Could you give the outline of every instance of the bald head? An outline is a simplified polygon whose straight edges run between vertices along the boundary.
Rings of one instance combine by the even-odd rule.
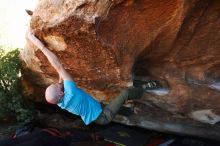
[[[51,85],[47,87],[45,94],[46,101],[47,101],[48,103],[55,104],[59,103],[60,99],[64,98],[63,97],[63,95],[62,86],[59,84],[51,84]]]

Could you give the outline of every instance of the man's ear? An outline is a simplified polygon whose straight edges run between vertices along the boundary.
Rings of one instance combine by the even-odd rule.
[[[59,94],[60,96],[64,96],[64,92],[60,92]]]

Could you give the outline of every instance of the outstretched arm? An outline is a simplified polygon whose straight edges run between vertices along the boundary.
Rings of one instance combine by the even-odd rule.
[[[71,75],[66,71],[61,63],[55,54],[45,47],[45,45],[30,31],[32,30],[28,30],[27,35],[28,39],[37,47],[42,51],[47,58],[51,64],[55,69],[58,73],[60,78],[59,77],[59,81],[60,83],[61,79],[66,80],[72,80]]]

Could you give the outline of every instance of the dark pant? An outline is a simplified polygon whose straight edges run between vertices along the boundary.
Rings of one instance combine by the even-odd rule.
[[[122,91],[119,96],[116,97],[116,98],[103,108],[103,110],[99,117],[95,120],[95,124],[96,123],[100,125],[105,125],[111,122],[121,107],[127,99],[137,99],[143,96],[144,91],[142,87],[137,87],[139,88],[130,88],[127,90]]]

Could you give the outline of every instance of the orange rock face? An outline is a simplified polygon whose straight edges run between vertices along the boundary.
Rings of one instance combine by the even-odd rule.
[[[220,43],[220,1],[214,0],[211,1],[205,0],[200,1],[196,0],[189,1],[177,0],[119,0],[111,1],[105,0],[95,2],[91,0],[85,1],[84,0],[71,2],[66,0],[47,1],[42,0],[32,16],[31,26],[37,36],[47,44],[48,48],[52,50],[61,60],[66,68],[72,75],[77,84],[100,100],[110,100],[119,93],[121,89],[127,88],[131,84],[134,79],[156,80],[168,90],[164,93],[160,91],[155,91],[147,92],[142,99],[134,102],[135,108],[142,111],[141,113],[136,112],[135,116],[127,117],[127,124],[135,124],[142,127],[149,127],[142,123],[143,118],[149,117],[163,121],[175,120],[195,122],[194,120],[204,123],[214,124],[220,120]],[[57,75],[55,71],[41,52],[28,43],[26,50],[22,53],[22,57],[26,64],[25,78],[31,82],[34,87],[43,88],[51,82],[56,81]],[[166,118],[160,116],[166,114]]]

